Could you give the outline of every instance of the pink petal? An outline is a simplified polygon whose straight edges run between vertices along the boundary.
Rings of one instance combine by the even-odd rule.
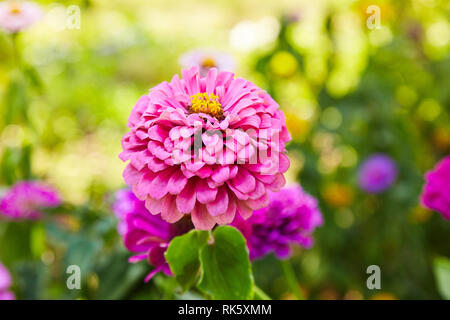
[[[175,168],[169,168],[164,171],[157,173],[155,178],[153,180],[148,191],[149,195],[153,198],[156,199],[160,199],[166,195],[168,191],[168,182],[171,176],[174,169]]]
[[[210,215],[206,209],[205,205],[198,204],[192,212],[191,217],[193,223],[195,228],[199,230],[211,230],[214,226],[216,223],[214,218]]]
[[[181,219],[183,215],[177,208],[174,196],[166,196],[163,202],[161,215],[162,219],[170,223],[174,223]]]
[[[221,166],[214,170],[214,171],[211,176],[212,180],[213,180],[218,183],[222,183],[228,180],[229,178],[230,170],[229,166]]]
[[[227,185],[237,198],[241,200],[245,200],[249,199],[249,195],[241,192],[236,188],[229,182],[227,182]]]
[[[227,187],[221,187],[218,191],[217,196],[215,200],[206,204],[209,214],[213,216],[217,216],[225,213],[228,207],[228,194],[226,188]]]
[[[177,197],[176,199],[176,203],[178,210],[182,213],[191,213],[194,208],[196,201],[196,193],[195,191],[196,187],[196,183],[193,179],[187,183],[185,187],[182,191]]]
[[[249,207],[254,210],[258,210],[267,207],[269,204],[269,199],[267,195],[268,194],[265,194],[259,198],[255,200],[251,199],[248,199],[246,203],[248,207]]]
[[[144,168],[147,162],[148,157],[152,156],[151,155],[148,151],[149,150],[144,150],[142,151],[133,153],[130,157],[130,162],[136,169],[140,171],[141,170]]]
[[[192,67],[192,68],[188,70],[186,69],[182,70],[182,76],[189,95],[193,95],[200,92],[199,75],[198,71],[198,67]]]
[[[275,180],[275,176],[274,175],[270,175],[264,174],[254,173],[253,175],[260,181],[264,183],[265,184],[270,184]],[[247,165],[246,167],[248,167]]]
[[[216,198],[217,192],[217,188],[210,188],[205,180],[201,179],[197,184],[196,191],[197,195],[197,199],[199,202],[204,204],[212,201]]]
[[[226,225],[231,223],[234,219],[236,212],[236,203],[234,199],[230,197],[230,194],[229,197],[228,207],[225,213],[221,215],[215,217],[216,222],[221,225]]]
[[[155,215],[161,213],[163,199],[154,199],[150,197],[147,197],[146,201],[145,199],[145,206],[147,210],[151,213]]]
[[[245,169],[241,167],[238,172],[236,176],[232,181],[233,186],[237,189],[243,193],[249,193],[255,189],[256,185],[255,178]]]
[[[147,258],[147,254],[141,254],[139,255],[135,255],[129,258],[128,261],[131,263],[136,263],[143,260]]]
[[[164,160],[170,157],[171,155],[171,153],[167,152],[164,148],[162,144],[162,143],[154,141],[149,141],[148,144],[148,150],[159,159]]]
[[[149,137],[153,140],[159,141],[160,142],[164,142],[164,141],[167,136],[167,131],[162,128],[164,127],[157,125],[156,125],[149,128],[148,133]]]
[[[169,137],[174,141],[178,140],[181,136],[180,131],[180,127],[176,127],[172,128],[169,132]]]
[[[188,180],[184,175],[182,171],[180,170],[175,170],[171,176],[168,182],[168,192],[172,194],[179,194],[184,188],[185,187]]]
[[[210,176],[212,172],[212,170],[210,166],[204,166],[196,172],[196,175],[201,178],[204,179]]]
[[[131,164],[128,164],[125,169],[123,173],[123,177],[127,185],[131,186],[138,183],[141,176],[140,172],[134,168]]]
[[[286,183],[285,177],[280,173],[279,173],[275,175],[275,179],[271,184],[267,186],[271,191],[277,192],[281,190],[281,189]]]
[[[215,85],[216,87],[217,69],[215,68],[211,68],[208,72],[206,79],[206,93],[213,93],[214,91]]]
[[[185,165],[186,169],[191,172],[195,172],[201,169],[205,164],[204,162],[198,161],[195,162],[189,161],[185,163]]]
[[[290,161],[286,154],[282,153],[280,153],[279,166],[279,170],[281,173],[285,173],[288,169],[290,165]]]
[[[158,272],[162,271],[163,267],[164,266],[160,266],[156,268],[149,273],[144,280],[145,283],[146,281],[146,283],[150,281]]]
[[[245,204],[245,201],[238,201],[237,204],[237,210],[243,219],[246,220],[253,214],[253,210]]]
[[[152,184],[154,177],[155,179],[155,174],[151,172],[147,172],[146,174],[142,175],[140,181],[139,179],[139,183],[134,186],[133,186],[132,190],[139,199],[144,200],[146,199]]]
[[[266,189],[264,185],[261,181],[257,180],[256,181],[256,186],[254,191],[253,191],[249,194],[249,198],[254,200],[259,198],[265,194],[266,193]]]
[[[151,155],[146,159],[147,165],[147,166],[150,170],[154,172],[158,172],[163,170],[167,168],[167,166],[164,162],[157,158],[152,155]]]

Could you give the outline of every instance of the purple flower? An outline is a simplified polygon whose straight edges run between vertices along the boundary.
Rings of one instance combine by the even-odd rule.
[[[425,176],[425,180],[426,180],[421,197],[422,204],[430,209],[441,213],[445,219],[450,219],[450,156],[447,156],[439,162],[433,170],[428,172]]]
[[[388,156],[383,154],[374,154],[365,160],[365,161],[360,168],[358,174],[359,186],[365,191],[369,193],[380,193],[392,186],[395,181],[397,177],[397,170],[395,162]]]
[[[11,286],[12,280],[8,270],[0,263],[0,300],[14,300],[15,298],[14,294],[13,293],[9,291],[9,287]]]
[[[290,187],[284,188],[278,192],[269,192],[269,204],[266,208],[255,211],[248,220],[244,220],[238,216],[232,225],[238,228],[243,234],[247,241],[251,259],[256,259],[274,251],[278,258],[283,259],[290,257],[291,253],[290,249],[292,245],[298,245],[309,249],[313,244],[312,233],[316,227],[322,225],[323,219],[317,203],[316,199],[302,190],[301,186],[295,185]]]
[[[165,259],[164,254],[167,249],[170,242],[174,237],[182,234],[193,228],[189,220],[183,219],[176,223],[172,224],[162,220],[160,213],[155,215],[149,212],[145,207],[145,202],[139,200],[129,189],[125,189],[118,192],[116,196],[116,201],[114,205],[114,211],[120,220],[118,230],[122,233],[125,246],[129,251],[139,253],[128,260],[133,263],[146,259],[155,269],[144,279],[147,283],[155,274],[161,271],[168,275],[172,275],[170,268]]]
[[[42,209],[45,208],[57,207],[61,202],[60,198],[56,190],[40,181],[23,181],[17,183],[4,195],[0,201],[0,214],[2,214],[10,219],[20,220],[31,219],[39,219],[42,215]]]
[[[113,205],[113,210],[116,216],[119,220],[118,226],[118,230],[119,234],[123,236],[126,232],[127,229],[126,216],[137,212],[148,213],[148,211],[145,207],[145,202],[141,201],[128,189],[124,189],[116,192],[115,197],[116,199]]]

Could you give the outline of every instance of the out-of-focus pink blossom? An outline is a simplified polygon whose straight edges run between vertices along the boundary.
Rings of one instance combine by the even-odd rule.
[[[229,71],[234,72],[236,65],[235,61],[232,56],[215,50],[200,49],[191,51],[185,53],[180,57],[179,62],[182,67],[187,69],[197,65],[201,76],[206,76],[208,72],[211,68],[215,68],[219,71]]]
[[[33,2],[25,1],[18,1],[13,0],[0,3],[0,27],[4,30],[9,33],[16,33],[23,30],[28,28],[38,20],[40,19],[43,14],[43,12],[39,6],[39,5]]]
[[[10,287],[12,282],[11,276],[9,272],[4,265],[0,263],[0,300],[14,300],[15,298],[14,294],[10,291],[9,290]]]
[[[16,183],[10,190],[9,189],[0,201],[0,216],[2,215],[10,219],[20,220],[33,219],[39,219],[42,215],[42,209],[56,207],[60,205],[61,201],[57,191],[51,187],[39,181],[24,181]]]
[[[425,180],[426,180],[421,197],[422,204],[426,207],[441,213],[444,218],[450,219],[450,156],[447,156],[440,161],[433,170],[429,171],[425,176]]]

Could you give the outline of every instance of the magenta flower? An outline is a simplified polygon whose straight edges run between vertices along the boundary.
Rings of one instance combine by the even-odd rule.
[[[136,196],[128,189],[123,189],[116,192],[115,197],[115,201],[113,205],[113,210],[116,216],[119,220],[118,227],[118,231],[120,235],[124,235],[127,229],[126,216],[138,212],[148,214],[148,211],[145,207],[145,203],[136,198]]]
[[[4,29],[7,33],[16,33],[29,27],[33,24],[40,19],[43,13],[39,6],[35,2],[21,1],[17,1],[13,0],[11,1],[7,1],[0,3],[0,28]]]
[[[291,254],[291,245],[298,245],[309,249],[313,244],[312,234],[315,228],[323,224],[323,218],[315,198],[303,191],[300,185],[293,185],[295,186],[284,188],[278,192],[270,192],[269,195],[270,202],[268,207],[255,211],[252,217],[245,221],[240,216],[231,224],[239,229],[247,240],[247,245],[249,249],[251,259],[257,259],[262,257],[271,252],[274,252],[278,258],[283,259],[289,258]]]
[[[214,50],[194,50],[188,52],[184,54],[180,57],[179,62],[182,67],[186,69],[196,66],[198,67],[201,76],[206,76],[211,68],[215,68],[219,71],[229,71],[234,72],[236,65],[235,61],[230,55]]]
[[[450,219],[450,156],[447,156],[440,161],[433,170],[429,171],[425,176],[425,180],[426,180],[421,197],[422,204],[426,207],[442,214],[445,219]]]
[[[24,181],[16,183],[0,200],[0,215],[2,214],[8,218],[17,220],[32,219],[38,219],[42,217],[42,208],[48,208],[57,207],[61,202],[60,198],[56,190],[49,186],[39,181]]]
[[[9,291],[12,281],[11,276],[8,270],[0,262],[0,300],[14,300],[15,298],[14,294],[13,293]]]
[[[380,193],[386,190],[393,185],[397,177],[397,168],[395,163],[389,156],[382,154],[374,154],[365,160],[358,172],[359,186],[365,191],[369,193]]]
[[[165,259],[164,254],[167,249],[170,242],[174,237],[182,234],[193,228],[191,222],[183,220],[175,224],[171,224],[161,219],[160,215],[153,215],[144,207],[144,202],[137,199],[131,191],[127,190],[122,190],[118,192],[116,203],[114,205],[114,210],[118,210],[121,220],[123,235],[124,244],[127,249],[138,254],[130,258],[130,262],[134,263],[146,259],[155,269],[144,279],[147,283],[155,274],[161,271],[168,275],[172,275],[168,264]]]
[[[141,97],[131,112],[128,125],[131,129],[122,139],[123,152],[119,156],[124,161],[130,160],[123,173],[125,181],[150,212],[156,214],[161,213],[161,218],[172,224],[188,213],[196,229],[210,230],[217,224],[228,224],[232,222],[237,212],[245,219],[251,216],[253,211],[268,205],[267,190],[278,191],[285,185],[283,173],[289,168],[289,160],[285,154],[285,143],[291,139],[285,125],[285,118],[278,105],[267,93],[244,79],[236,78],[229,72],[218,72],[214,68],[209,71],[207,77],[201,77],[197,67],[182,71],[182,80],[176,74],[170,83],[164,82],[153,88],[149,94]]]

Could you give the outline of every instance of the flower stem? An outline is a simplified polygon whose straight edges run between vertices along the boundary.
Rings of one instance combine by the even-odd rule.
[[[303,294],[302,293],[299,288],[298,281],[291,263],[289,259],[285,260],[280,260],[280,261],[284,275],[286,279],[286,281],[290,289],[295,296],[298,300],[304,300]]]
[[[254,299],[257,300],[272,300],[264,291],[257,286],[255,284],[254,289]]]
[[[14,33],[11,35],[12,43],[13,57],[13,61],[16,67],[20,70],[21,68],[21,59],[20,52],[18,46],[18,33]]]

